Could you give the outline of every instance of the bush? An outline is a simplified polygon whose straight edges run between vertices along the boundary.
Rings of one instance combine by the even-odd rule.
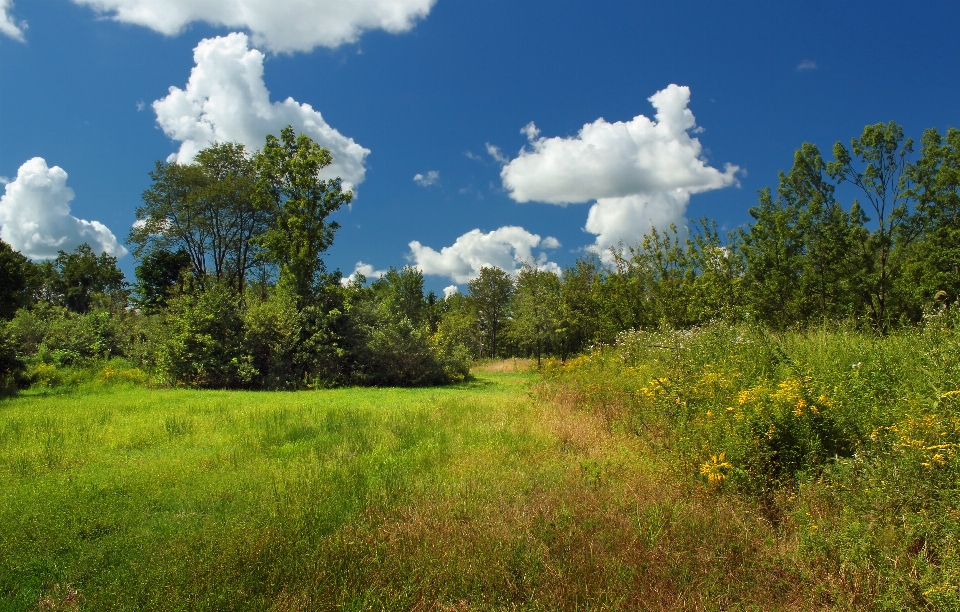
[[[369,332],[360,379],[363,384],[381,386],[420,386],[444,384],[449,380],[446,372],[429,341],[427,333],[424,329],[415,327],[408,319],[403,318],[398,321],[387,321],[373,328]]]
[[[94,311],[82,314],[72,313],[60,307],[38,302],[32,309],[20,309],[10,324],[10,330],[21,348],[21,352],[28,360],[60,366],[81,365],[90,361],[124,355],[129,345],[129,322],[127,317],[112,314],[106,311]]]
[[[166,325],[154,330],[165,335],[157,344],[156,362],[159,374],[169,383],[206,388],[240,388],[249,386],[258,374],[243,349],[244,334],[243,317],[238,297],[222,284],[194,296],[185,296],[172,301],[170,309],[163,318]]]
[[[277,389],[297,386],[302,380],[294,359],[301,339],[302,321],[296,306],[296,296],[279,286],[268,299],[250,305],[243,316],[244,333],[243,350],[245,356],[249,356],[250,362],[256,373],[252,385],[258,388]]]
[[[26,373],[26,363],[18,354],[18,342],[15,334],[11,332],[11,326],[7,323],[0,320],[0,397],[10,396],[29,385],[29,379]]]

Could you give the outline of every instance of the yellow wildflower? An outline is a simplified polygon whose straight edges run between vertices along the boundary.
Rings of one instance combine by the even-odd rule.
[[[700,468],[700,474],[706,477],[709,483],[714,485],[718,485],[724,481],[729,473],[733,468],[732,464],[726,461],[725,452],[718,455],[712,455],[709,461],[704,462]]]

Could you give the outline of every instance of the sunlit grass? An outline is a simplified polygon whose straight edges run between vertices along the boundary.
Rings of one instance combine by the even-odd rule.
[[[782,547],[750,508],[734,499],[724,502],[668,479],[667,463],[639,438],[619,431],[600,415],[554,399],[533,375],[502,364],[477,374],[473,382],[436,389],[346,389],[308,392],[266,393],[141,389],[125,383],[90,382],[81,386],[40,389],[0,404],[0,609],[177,610],[458,609],[673,609],[790,608],[802,601],[804,575],[784,560]]]

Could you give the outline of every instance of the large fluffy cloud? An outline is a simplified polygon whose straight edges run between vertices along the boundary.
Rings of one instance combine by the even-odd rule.
[[[699,139],[690,135],[697,130],[695,119],[689,108],[690,90],[686,87],[671,85],[648,98],[657,112],[652,120],[640,114],[627,122],[608,123],[602,118],[585,125],[575,137],[542,137],[534,124],[530,123],[522,129],[531,144],[502,167],[501,178],[511,197],[518,202],[535,201],[561,205],[594,201],[585,230],[597,235],[596,249],[604,249],[622,240],[635,243],[654,224],[659,226],[681,220],[691,194],[725,187],[735,183],[738,167],[729,164],[721,171],[706,164]]]
[[[0,0],[0,33],[22,42],[24,41],[23,29],[27,26],[25,23],[17,24],[9,13],[13,6],[13,0]]]
[[[476,277],[482,267],[495,267],[514,272],[525,263],[531,263],[543,269],[559,273],[559,267],[553,262],[548,261],[546,253],[541,252],[534,256],[533,248],[550,249],[560,247],[559,241],[552,237],[543,238],[516,226],[505,226],[487,233],[475,229],[457,238],[453,245],[441,248],[439,252],[416,241],[409,242],[410,259],[423,273],[448,277],[457,283],[464,283]]]
[[[202,40],[194,50],[195,65],[185,89],[170,87],[168,96],[152,103],[158,122],[166,134],[181,143],[179,151],[170,158],[188,164],[199,151],[214,142],[239,141],[251,149],[262,148],[267,134],[278,135],[283,127],[290,125],[330,150],[335,161],[323,172],[323,178],[342,177],[346,190],[363,181],[365,173],[364,160],[370,151],[328,125],[318,110],[289,98],[281,102],[272,102],[263,79],[263,53],[249,47],[249,38],[243,33],[233,33],[228,36]]]
[[[82,220],[70,215],[70,203],[74,197],[74,191],[66,185],[68,174],[59,166],[49,167],[43,158],[36,157],[27,161],[19,168],[16,178],[5,186],[5,193],[0,199],[0,238],[25,255],[33,259],[47,259],[56,257],[58,250],[70,251],[83,243],[87,243],[97,252],[103,252],[120,257],[127,253],[110,230],[100,222]]]
[[[334,47],[356,41],[364,30],[377,29],[398,33],[411,29],[417,20],[426,16],[436,0],[73,0],[79,4],[86,5],[118,21],[144,26],[167,35],[175,35],[192,22],[205,22],[213,25],[249,29],[256,44],[275,52],[306,51],[318,46]]]

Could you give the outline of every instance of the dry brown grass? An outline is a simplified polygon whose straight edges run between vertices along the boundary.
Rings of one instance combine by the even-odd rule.
[[[530,359],[510,358],[512,359],[493,360],[489,360],[476,363],[471,369],[472,372],[493,373],[517,373],[529,371],[535,367],[535,360]]]

